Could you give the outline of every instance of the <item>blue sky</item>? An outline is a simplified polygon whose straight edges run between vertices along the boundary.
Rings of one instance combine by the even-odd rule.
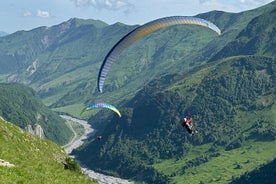
[[[109,24],[120,22],[131,25],[134,24],[143,24],[154,19],[167,16],[178,15],[192,16],[214,10],[220,10],[228,12],[239,12],[255,8],[266,4],[275,0],[1,0],[0,5],[0,31],[11,33],[21,30],[30,30],[37,27],[43,26],[47,26],[49,27],[63,22],[75,17],[86,19],[96,19],[101,20]]]

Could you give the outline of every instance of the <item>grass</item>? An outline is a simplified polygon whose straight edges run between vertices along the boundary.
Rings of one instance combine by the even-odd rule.
[[[73,116],[77,118],[83,119],[87,119],[93,115],[95,115],[98,111],[102,110],[100,108],[98,109],[96,108],[92,110],[84,112],[81,116],[80,114],[81,110],[85,107],[84,104],[74,104],[72,105],[65,106],[63,107],[53,108],[52,110],[59,112],[68,113]]]
[[[84,105],[82,104],[75,104],[66,106],[62,107],[54,108],[52,110],[59,112],[69,113],[70,114],[74,116],[75,117],[80,117],[80,113],[83,108],[84,108]]]
[[[272,119],[276,120],[276,105],[273,105],[271,108],[270,114],[269,114]]]
[[[271,108],[267,108],[263,110],[258,110],[251,112],[239,111],[239,113],[236,117],[235,121],[239,123],[243,130],[249,129],[252,125],[252,121],[256,121],[257,120],[260,118],[269,119],[276,127],[276,105],[272,105]]]
[[[179,175],[172,177],[172,181],[176,183],[194,183],[196,184],[201,182],[208,183],[228,183],[231,181],[232,177],[236,177],[247,171],[253,170],[261,165],[266,163],[270,161],[275,158],[276,152],[276,141],[266,142],[260,142],[251,140],[246,142],[244,146],[240,148],[228,151],[220,150],[220,157],[214,157],[207,162],[196,167],[191,167],[185,170],[184,174],[180,173],[182,169],[186,162],[198,156],[196,153],[199,151],[203,151],[207,149],[208,145],[197,146],[192,149],[191,153],[187,155],[183,158],[179,160],[172,159],[164,161],[153,166],[157,169],[167,175],[172,175],[177,172]]]
[[[40,139],[24,131],[12,124],[6,121],[0,120],[0,145],[1,143],[0,152],[0,158],[16,166],[12,167],[4,167],[0,166],[0,179],[1,183],[5,183],[9,184],[14,183],[26,183],[30,184],[37,183],[53,184],[58,183],[58,184],[63,183],[88,183],[94,183],[87,176],[75,171],[65,170],[63,163],[66,157],[68,157],[64,151],[57,145],[49,141],[42,139]]]
[[[206,183],[213,183],[220,184],[229,183],[233,177],[237,177],[246,172],[253,170],[270,161],[276,158],[276,141],[257,141],[253,139],[248,139],[243,143],[242,147],[228,151],[223,149],[219,150],[220,155],[216,157],[213,157],[206,162],[200,165],[188,168],[183,171],[183,167],[191,160],[210,152],[208,149],[210,148],[210,144],[201,145],[192,147],[191,151],[180,159],[174,159],[164,160],[154,165],[155,168],[166,175],[171,176],[172,182],[179,183],[194,183],[196,184],[201,182]],[[249,121],[254,121],[261,117],[267,117],[276,126],[276,104],[263,110],[255,111],[250,113],[246,112],[240,112],[237,117],[236,121],[240,124],[244,134],[249,134],[254,130],[249,128],[253,125]]]
[[[202,145],[194,147],[193,147],[191,151],[185,155],[180,159],[173,159],[163,160],[160,162],[154,165],[154,168],[158,170],[163,172],[166,175],[172,175],[175,173],[177,174],[186,163],[190,160],[194,159],[199,155],[197,154],[205,152],[209,149],[210,145],[211,144],[204,144],[206,145]]]

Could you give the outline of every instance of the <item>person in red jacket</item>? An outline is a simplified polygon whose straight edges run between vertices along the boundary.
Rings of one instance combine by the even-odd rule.
[[[187,117],[189,118],[184,118],[182,123],[181,124],[182,126],[186,128],[186,129],[189,133],[190,134],[194,134],[196,132],[193,125],[192,120],[192,116]]]

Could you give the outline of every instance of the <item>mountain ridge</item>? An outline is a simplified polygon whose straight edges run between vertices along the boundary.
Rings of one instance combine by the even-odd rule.
[[[217,24],[224,31],[220,37],[206,30],[193,26],[176,26],[161,30],[145,37],[128,48],[113,66],[105,86],[105,93],[99,94],[96,88],[96,80],[100,63],[110,48],[124,35],[136,27],[118,23],[111,25],[97,27],[74,19],[51,28],[42,27],[28,32],[20,32],[0,38],[0,62],[2,67],[0,79],[4,81],[16,81],[24,83],[36,90],[45,104],[57,111],[69,113],[76,117],[80,117],[79,112],[85,104],[96,101],[107,101],[119,108],[122,114],[121,119],[106,111],[90,111],[84,118],[89,118],[90,122],[99,127],[99,133],[104,134],[101,142],[92,138],[76,152],[78,158],[96,170],[148,183],[180,183],[184,180],[191,183],[226,183],[232,180],[232,176],[237,177],[247,171],[253,170],[257,165],[266,163],[275,157],[275,96],[275,59],[273,47],[267,47],[267,42],[258,42],[256,50],[248,53],[224,49],[231,45],[244,50],[253,51],[251,45],[246,43],[257,43],[250,35],[258,33],[273,36],[275,32],[270,26],[263,24],[274,19],[268,16],[275,7],[275,2],[257,9],[235,14],[216,11],[198,15]],[[187,135],[179,124],[182,118],[189,114],[193,114],[194,121],[199,133],[192,137]],[[260,33],[253,30],[264,26],[269,29],[261,29]],[[216,176],[222,172],[222,168],[227,168],[221,177]],[[269,39],[273,46],[275,39]],[[266,48],[266,53],[259,49]],[[243,43],[238,45],[237,39]],[[211,168],[212,172],[205,172]]]
[[[108,51],[117,40],[125,34],[138,26],[129,26],[119,23],[108,25],[101,22],[99,24],[93,20],[83,20],[74,18],[60,24],[48,28],[42,27],[28,31],[20,31],[0,39],[0,43],[10,43],[0,47],[2,82],[13,81],[23,82],[35,89],[42,98],[44,103],[59,110],[63,110],[60,107],[68,106],[68,108],[76,102],[81,100],[77,93],[84,95],[83,103],[76,105],[81,108],[85,102],[91,101],[91,97],[96,100],[108,99],[114,101],[109,96],[116,89],[120,94],[117,99],[121,98],[127,94],[121,86],[128,86],[133,89],[132,96],[143,84],[161,74],[165,74],[164,70],[171,73],[181,70],[188,70],[205,62],[215,54],[217,49],[222,48],[227,44],[227,40],[235,37],[239,33],[238,29],[242,29],[251,19],[272,8],[274,4],[269,4],[263,8],[259,8],[254,11],[248,11],[241,13],[227,13],[215,11],[197,15],[199,17],[204,18],[213,22],[222,28],[223,34],[221,37],[217,38],[206,30],[195,27],[178,26],[161,30],[146,37],[136,43],[126,50],[113,67],[114,72],[111,72],[109,78],[106,82],[105,88],[106,93],[99,97],[97,90],[92,83],[96,83],[97,73],[101,62]],[[120,63],[129,63],[126,67],[124,71],[117,71],[121,68]],[[148,79],[139,79],[147,73]],[[121,100],[115,100],[115,104],[119,104]],[[234,28],[228,26],[232,23],[235,25]],[[130,72],[138,68],[136,73]],[[183,65],[183,60],[188,61]],[[219,21],[226,19],[229,21],[225,21]],[[9,66],[5,62],[9,61]]]
[[[273,56],[273,53],[275,53],[275,49],[273,45],[269,45],[269,43],[273,43],[276,41],[273,41],[275,30],[272,28],[276,26],[275,25],[274,17],[276,17],[276,13],[275,9],[270,12],[268,12],[257,17],[250,21],[246,28],[241,32],[239,34],[234,41],[231,42],[227,45],[210,60],[217,60],[221,58],[228,57],[239,54],[242,55],[251,55],[255,54],[258,55],[262,55]],[[266,47],[262,48],[265,44]],[[228,54],[231,53],[232,55]],[[264,42],[266,43],[261,43]]]

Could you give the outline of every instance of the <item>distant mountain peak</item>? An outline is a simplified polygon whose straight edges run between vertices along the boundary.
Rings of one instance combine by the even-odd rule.
[[[75,26],[78,27],[84,25],[93,25],[97,28],[101,28],[107,26],[108,26],[108,24],[100,20],[90,19],[85,19],[75,18],[71,18],[67,21],[63,23],[70,23],[70,24]]]
[[[10,33],[3,32],[5,31],[0,31],[0,37],[8,35]]]

